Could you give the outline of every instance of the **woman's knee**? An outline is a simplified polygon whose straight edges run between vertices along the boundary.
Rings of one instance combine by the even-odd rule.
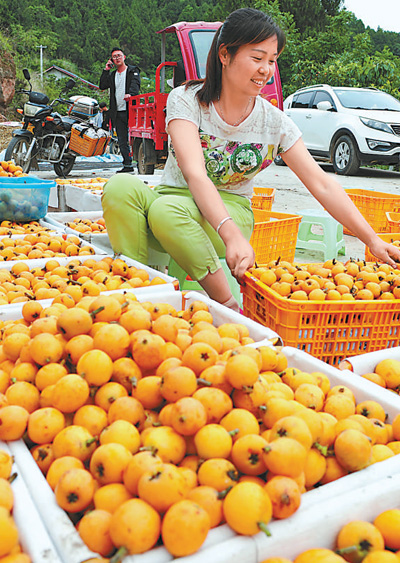
[[[126,202],[130,200],[137,200],[145,190],[151,189],[141,180],[133,175],[125,174],[116,174],[104,185],[103,196],[103,200],[110,198],[114,204],[118,201]]]

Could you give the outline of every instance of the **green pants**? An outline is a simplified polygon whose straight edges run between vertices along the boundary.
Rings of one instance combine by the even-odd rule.
[[[225,245],[220,237],[201,214],[188,188],[173,188],[165,186],[157,186],[151,189],[138,178],[129,174],[116,174],[105,184],[102,197],[102,204],[107,230],[113,250],[117,253],[124,254],[142,263],[147,265],[149,246],[156,250],[167,253],[196,281],[201,280],[209,273],[215,273],[221,266],[219,257],[225,257]],[[226,192],[220,190],[220,195],[229,213],[247,240],[251,237],[254,224],[254,219],[250,203],[247,198]]]

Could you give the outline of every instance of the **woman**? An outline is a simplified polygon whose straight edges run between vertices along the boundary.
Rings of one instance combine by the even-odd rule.
[[[166,124],[170,139],[169,154],[160,185],[152,190],[135,177],[124,175],[112,178],[105,186],[102,200],[106,224],[114,250],[146,263],[148,245],[164,249],[193,279],[198,281],[211,298],[237,311],[238,305],[233,297],[218,258],[224,256],[233,275],[239,280],[254,263],[254,252],[249,242],[254,223],[250,202],[254,176],[270,164],[278,152],[311,193],[333,216],[367,244],[376,257],[393,266],[400,258],[400,250],[382,241],[363,218],[340,185],[317,165],[304,146],[299,129],[286,115],[258,95],[273,74],[275,63],[285,44],[284,34],[269,16],[255,9],[244,8],[231,13],[215,35],[208,58],[205,80],[192,81],[173,90],[168,96]]]

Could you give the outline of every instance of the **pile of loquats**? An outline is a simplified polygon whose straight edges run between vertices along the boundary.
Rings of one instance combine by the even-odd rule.
[[[337,536],[334,549],[318,548],[310,549],[300,554],[292,561],[283,557],[273,557],[265,559],[262,563],[343,563],[347,561],[351,563],[398,563],[400,559],[400,509],[394,508],[380,513],[372,523],[367,521],[357,520],[350,521],[341,528]]]
[[[22,167],[17,165],[15,165],[13,161],[1,161],[0,164],[0,177],[17,177],[26,176],[28,175],[22,172]]]
[[[48,259],[43,266],[37,266],[31,267],[28,262],[19,261],[11,266],[10,270],[0,269],[0,305],[12,304],[45,299],[54,299],[54,304],[60,304],[71,308],[85,296],[96,296],[105,291],[120,289],[122,290],[157,285],[167,283],[164,279],[156,276],[150,280],[148,272],[144,269],[129,266],[123,259],[105,257],[97,261],[92,258],[82,259],[72,259],[66,264],[62,265],[55,259]],[[57,242],[54,236],[51,241]],[[87,246],[82,248],[89,249],[92,247]],[[50,309],[48,316],[53,314]],[[68,238],[63,243],[67,243]]]
[[[97,232],[106,233],[106,228],[105,221],[102,217],[95,220],[81,218],[77,217],[72,221],[66,223],[66,226],[81,233],[99,233]]]
[[[14,496],[11,484],[13,480],[17,477],[16,474],[12,474],[13,458],[5,451],[0,448],[0,561],[7,563],[31,563],[31,559],[27,554],[23,553],[19,540],[19,534],[18,529],[12,515],[14,506]]]
[[[27,234],[22,238],[0,237],[0,261],[7,261],[26,260],[57,257],[82,256],[87,256],[95,254],[95,250],[91,246],[82,244],[82,240],[78,236],[72,235],[55,235],[50,233],[39,231],[39,232]]]
[[[251,274],[258,279],[281,297],[293,300],[327,301],[382,300],[392,300],[400,298],[400,271],[388,265],[351,259],[344,263],[331,259],[322,264],[295,264],[277,259],[265,267],[252,269]]]
[[[362,377],[376,384],[393,392],[400,393],[400,361],[396,359],[387,359],[380,360],[375,367],[373,372],[362,374]],[[345,360],[340,369],[344,369],[348,367],[351,369],[351,364]]]
[[[400,414],[389,424],[383,407],[373,399],[357,402],[351,389],[342,385],[333,386],[323,372],[307,373],[291,367],[279,346],[246,346],[254,343],[245,324],[225,323],[215,327],[206,303],[196,300],[184,311],[162,302],[140,302],[130,292],[86,297],[69,307],[58,299],[45,309],[37,300],[24,303],[20,321],[3,321],[0,354],[0,439],[6,441],[24,438],[60,505],[71,517],[83,541],[93,551],[115,563],[128,554],[144,553],[161,542],[174,557],[189,555],[201,547],[210,529],[225,522],[238,534],[252,535],[265,530],[270,520],[290,517],[300,506],[302,494],[400,453]]]
[[[0,222],[0,235],[2,236],[6,235],[9,236],[19,234],[27,234],[34,233],[43,232],[52,233],[51,229],[43,226],[37,221],[33,221],[26,223],[20,223],[13,221],[5,220]]]

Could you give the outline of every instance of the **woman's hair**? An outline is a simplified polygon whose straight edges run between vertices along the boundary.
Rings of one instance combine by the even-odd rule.
[[[232,58],[235,56],[239,48],[244,45],[260,43],[271,37],[277,36],[278,46],[278,54],[282,51],[285,45],[286,39],[284,33],[272,19],[272,18],[263,12],[252,8],[241,8],[231,13],[227,18],[223,24],[215,34],[207,59],[206,76],[205,80],[191,80],[186,83],[186,87],[202,84],[202,86],[197,93],[198,101],[207,106],[214,100],[218,99],[221,91],[221,87],[222,65],[219,56],[219,49],[221,45],[224,45],[227,51]]]

